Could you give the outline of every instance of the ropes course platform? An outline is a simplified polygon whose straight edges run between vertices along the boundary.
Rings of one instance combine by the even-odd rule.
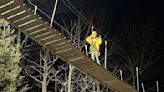
[[[123,81],[122,81],[113,75],[112,74],[111,72],[104,69],[96,63],[94,62],[87,56],[83,53],[82,54],[81,50],[72,45],[70,41],[65,37],[61,35],[62,34],[53,27],[50,27],[48,23],[38,15],[33,13],[35,12],[33,10],[29,8],[29,6],[25,4],[22,0],[0,0],[0,18],[4,18],[7,21],[14,27],[18,29],[20,31],[27,35],[32,39],[42,46],[49,50],[54,54],[61,58],[64,61],[74,66],[79,70],[85,74],[92,77],[100,82],[105,86],[106,86],[115,91],[122,92],[138,92],[137,90]]]

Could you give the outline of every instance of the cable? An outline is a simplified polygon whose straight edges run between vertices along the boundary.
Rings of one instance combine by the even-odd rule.
[[[72,34],[60,24],[56,21],[54,19],[53,23],[54,23],[58,26],[64,30],[70,35]],[[51,19],[51,17],[44,12],[39,8],[37,8],[37,10],[49,19]],[[37,5],[33,4],[30,0],[27,0],[29,3],[30,4],[34,7]],[[71,37],[76,38],[74,36]]]
[[[87,20],[87,18],[85,18],[86,17],[81,14],[81,12],[79,10],[76,9],[76,7],[69,0],[66,0],[68,4],[66,4],[66,2],[64,0],[62,0],[64,4],[73,12],[78,16],[80,15],[81,19],[83,20],[83,22],[85,22],[88,26],[91,26],[92,24],[91,22]],[[104,36],[104,40],[105,38],[109,38],[105,34],[100,31],[98,32]],[[96,29],[99,29],[95,27]],[[71,8],[71,7],[73,7]],[[78,12],[76,13],[76,12]],[[77,14],[77,13],[79,13]],[[108,39],[107,39],[108,40]]]
[[[66,0],[69,5],[77,12],[78,12],[78,13],[89,25],[90,26],[93,24],[89,21],[88,20],[83,14],[80,14],[82,13],[78,10],[76,8],[69,0]]]
[[[79,16],[78,12],[77,12],[70,7],[68,3],[67,5],[67,1],[66,3],[64,0],[61,1],[72,11],[75,15]],[[82,17],[81,19],[84,23],[88,25],[88,24]],[[80,17],[81,17],[81,16],[80,15]]]

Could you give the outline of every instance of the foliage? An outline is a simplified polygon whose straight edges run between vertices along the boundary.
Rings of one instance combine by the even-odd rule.
[[[10,25],[3,25],[2,23],[0,30],[0,89],[1,87],[0,91],[9,92],[22,92],[26,91],[26,87],[22,87],[22,85],[21,84],[23,80],[23,76],[20,75],[21,69],[21,67],[19,65],[21,57],[20,48],[20,44],[15,42],[16,35],[14,35],[15,30],[11,30],[11,29]]]

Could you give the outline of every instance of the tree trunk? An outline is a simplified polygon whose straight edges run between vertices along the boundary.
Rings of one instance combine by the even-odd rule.
[[[92,87],[93,92],[97,91],[96,90],[95,80],[94,82],[93,80],[93,89]]]
[[[43,77],[42,86],[42,92],[47,92],[47,81],[45,77]]]
[[[97,81],[96,80],[97,92],[100,92],[100,83]]]
[[[42,92],[47,92],[47,83],[48,69],[47,65],[48,57],[48,53],[50,52],[46,51],[46,58],[45,56],[46,60],[43,60],[44,64],[43,71],[43,75],[42,88]]]
[[[73,70],[73,66],[69,65],[69,69],[68,82],[68,91],[66,92],[71,92],[72,91],[71,86],[72,88],[71,83],[71,79]]]

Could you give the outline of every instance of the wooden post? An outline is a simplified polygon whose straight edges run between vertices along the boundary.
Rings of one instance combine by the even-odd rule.
[[[88,55],[87,44],[86,46],[85,44],[85,50],[87,57]]]
[[[37,6],[35,4],[34,8],[35,6],[34,15],[36,15],[37,11]]]
[[[138,67],[136,67],[136,71],[137,83],[137,89],[139,92],[139,72]]]
[[[105,57],[104,64],[104,68],[107,69],[107,41],[105,41]]]
[[[57,7],[58,0],[56,0],[54,7],[54,8],[51,20],[50,27],[52,27],[53,22],[56,11],[56,7]]]
[[[159,92],[159,84],[157,80],[156,82],[157,92]]]
[[[142,88],[142,92],[145,92],[144,84],[142,82],[141,84]]]
[[[122,70],[119,70],[121,78],[122,81],[123,79],[123,77]]]

